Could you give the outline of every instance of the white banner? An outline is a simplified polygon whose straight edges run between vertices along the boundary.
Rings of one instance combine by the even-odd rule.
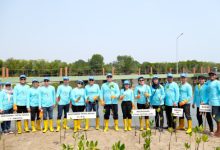
[[[31,116],[30,117],[30,113],[18,113],[14,114],[1,114],[0,117],[0,121],[6,121],[21,120],[30,120]]]
[[[155,109],[134,109],[136,110],[132,110],[132,116],[155,116],[156,114]]]
[[[209,105],[200,105],[199,110],[201,112],[211,112],[212,111],[212,107]]]
[[[181,108],[172,108],[172,112],[173,116],[179,117],[183,117],[183,109]]]
[[[96,112],[70,112],[72,113],[67,113],[67,119],[89,119],[96,118]]]

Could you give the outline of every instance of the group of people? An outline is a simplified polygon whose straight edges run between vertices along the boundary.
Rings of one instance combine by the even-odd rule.
[[[112,115],[114,120],[114,129],[119,131],[118,122],[118,104],[121,100],[121,105],[123,117],[124,129],[126,131],[132,131],[132,109],[146,109],[153,108],[156,110],[155,123],[156,128],[163,131],[164,119],[163,111],[166,111],[167,122],[168,128],[185,130],[184,123],[184,116],[179,118],[179,126],[176,128],[176,117],[173,116],[172,112],[172,108],[182,108],[188,123],[188,127],[186,133],[192,132],[191,103],[193,108],[197,106],[197,118],[199,126],[203,124],[203,113],[199,112],[199,105],[212,105],[212,113],[206,113],[206,117],[210,128],[210,132],[216,136],[220,137],[220,81],[216,80],[217,76],[215,72],[210,72],[207,80],[205,76],[199,76],[197,85],[193,88],[187,81],[187,74],[183,73],[180,76],[180,82],[178,85],[173,79],[173,75],[170,73],[167,74],[167,82],[163,85],[160,84],[159,76],[155,75],[153,76],[151,85],[146,85],[144,77],[138,77],[138,85],[135,86],[133,91],[131,83],[129,80],[124,80],[122,89],[119,89],[119,85],[115,82],[113,82],[113,75],[109,73],[106,76],[107,82],[103,83],[100,88],[98,84],[95,83],[94,77],[88,77],[88,85],[84,85],[84,80],[78,80],[76,88],[72,88],[69,84],[69,77],[63,77],[63,83],[57,87],[57,91],[50,83],[50,78],[45,77],[43,81],[43,85],[39,87],[39,81],[35,79],[32,82],[32,87],[29,87],[26,83],[26,75],[20,75],[20,83],[16,85],[13,90],[10,82],[3,83],[0,83],[0,114],[9,114],[14,112],[21,113],[31,112],[31,128],[33,132],[41,129],[41,119],[43,119],[44,128],[42,133],[46,133],[49,129],[52,133],[54,131],[53,124],[53,109],[57,106],[58,113],[57,116],[57,126],[56,130],[58,133],[61,129],[61,119],[62,121],[62,129],[69,129],[67,119],[67,114],[71,107],[73,112],[96,111],[96,128],[98,131],[100,125],[99,114],[99,104],[104,107],[104,132],[108,131],[110,114]],[[147,130],[150,130],[149,116],[144,116],[139,118],[140,126],[140,131],[144,130],[144,123]],[[10,127],[10,121],[5,121],[1,123],[2,131],[6,133],[11,132]],[[81,130],[81,119],[74,119],[74,132]],[[17,121],[17,133],[22,134],[22,125],[21,121]],[[24,119],[24,131],[29,133],[29,121]],[[213,133],[213,123],[212,118],[217,122],[217,131]],[[85,130],[89,130],[89,119],[85,119]]]

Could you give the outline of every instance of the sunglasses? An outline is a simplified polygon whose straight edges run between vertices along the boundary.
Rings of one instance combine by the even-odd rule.
[[[107,78],[112,78],[112,76],[107,76]]]
[[[44,82],[49,82],[49,80],[44,80]]]
[[[91,81],[95,81],[92,79],[88,80]]]
[[[21,78],[20,80],[27,80],[25,78]]]
[[[143,80],[138,80],[141,81],[145,81]]]
[[[83,85],[83,83],[82,83],[78,83],[76,84]]]

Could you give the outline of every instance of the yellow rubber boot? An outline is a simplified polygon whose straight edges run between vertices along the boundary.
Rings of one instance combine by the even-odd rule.
[[[63,129],[67,129],[66,130],[70,129],[67,124],[68,124],[67,118],[64,118],[63,121]]]
[[[108,130],[109,120],[105,119],[104,121],[105,129],[104,127],[104,132],[107,132]]]
[[[115,130],[118,131],[119,130],[118,125],[118,120],[116,118],[114,121]]]
[[[145,119],[146,126],[146,130],[149,131],[150,131],[150,124],[149,119]]]
[[[85,130],[86,132],[89,128],[89,119],[85,119]]]
[[[128,131],[131,131],[132,129],[132,119],[128,119]]]
[[[48,120],[44,120],[44,128],[43,133],[46,133],[48,130]]]
[[[123,119],[124,125],[124,131],[127,131],[127,119]]]
[[[41,131],[41,120],[37,120],[36,123],[36,129],[40,131]]]
[[[144,130],[143,123],[143,119],[141,118],[139,118],[140,126],[140,131],[143,131]]]
[[[184,119],[179,119],[179,127],[178,125],[177,130],[185,130],[184,125]]]
[[[21,121],[17,121],[17,133],[20,134],[22,133],[22,128]]]
[[[30,132],[29,127],[28,120],[24,120],[24,128],[25,132]]]
[[[56,132],[59,132],[60,130],[60,125],[61,127],[60,123],[61,123],[59,119],[57,121],[57,127]]]
[[[35,121],[31,121],[32,132],[36,132],[35,123]]]
[[[78,121],[77,125],[77,129],[80,130],[81,130],[81,120],[80,119],[76,120]]]
[[[96,130],[99,130],[100,126],[100,119],[98,118],[96,118]]]
[[[78,125],[78,120],[74,120],[74,133],[78,132],[77,131]]]
[[[188,134],[192,132],[192,120],[188,120],[188,128],[186,132]]]
[[[50,132],[54,132],[53,124],[53,120],[51,119],[49,120]]]

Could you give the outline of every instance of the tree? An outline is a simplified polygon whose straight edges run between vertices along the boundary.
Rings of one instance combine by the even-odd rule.
[[[104,59],[102,55],[98,54],[94,54],[91,59],[90,58],[88,62],[91,69],[91,70],[100,72],[102,69],[104,65]]]
[[[117,60],[114,64],[116,68],[117,72],[128,74],[133,73],[137,73],[139,65],[140,65],[139,62],[135,61],[133,58],[133,57],[126,55],[122,56],[117,56]]]

